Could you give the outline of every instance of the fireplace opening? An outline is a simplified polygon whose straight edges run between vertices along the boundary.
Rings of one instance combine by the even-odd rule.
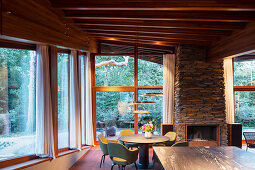
[[[193,126],[195,125],[189,126],[188,124],[187,129],[187,141],[217,141],[217,126]]]

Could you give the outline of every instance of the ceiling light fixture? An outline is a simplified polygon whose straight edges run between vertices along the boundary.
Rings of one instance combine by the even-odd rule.
[[[150,111],[142,110],[138,110],[134,111],[134,113],[150,113]]]
[[[163,93],[144,93],[142,94],[140,95],[142,96],[163,96]]]
[[[152,101],[136,101],[132,102],[129,102],[129,105],[133,105],[144,104],[156,104],[156,102]]]

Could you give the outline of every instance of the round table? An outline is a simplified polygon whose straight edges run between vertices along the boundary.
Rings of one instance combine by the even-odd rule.
[[[134,135],[127,135],[119,137],[119,140],[123,142],[138,143],[139,145],[139,168],[143,168],[144,169],[149,168],[149,144],[165,142],[171,139],[165,136],[153,135],[152,134],[152,138],[148,139],[147,140],[144,136],[144,134],[136,134]]]

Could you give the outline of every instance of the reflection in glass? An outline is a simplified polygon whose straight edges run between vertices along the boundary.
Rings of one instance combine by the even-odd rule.
[[[141,130],[142,125],[151,121],[154,124],[155,128],[155,134],[160,134],[162,120],[163,112],[163,96],[142,96],[139,94],[148,93],[162,93],[162,90],[139,90],[138,93],[138,100],[141,101],[152,101],[156,102],[156,104],[146,105],[138,105],[138,109],[141,110],[146,110],[150,111],[150,113],[140,114],[138,114],[139,119],[138,121],[139,133],[143,132]]]
[[[18,157],[22,156],[35,154],[35,130],[36,126],[35,117],[35,98],[36,68],[36,51],[2,48],[0,48],[0,161],[14,157]]]
[[[65,53],[58,53],[58,101],[58,148],[64,148],[69,147],[69,82],[69,55]]]
[[[127,103],[134,100],[134,92],[97,92],[96,95],[96,104],[97,120],[96,124],[97,128],[97,135],[102,134],[109,138],[118,138],[120,130],[130,129],[134,129],[134,119],[133,106]]]

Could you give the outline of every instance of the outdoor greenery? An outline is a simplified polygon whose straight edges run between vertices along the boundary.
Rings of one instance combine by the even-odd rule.
[[[109,65],[103,66],[96,69],[96,86],[134,86],[134,58],[132,57],[130,57],[128,63],[128,65],[126,66],[116,67],[118,66]],[[113,59],[117,62],[124,62],[124,58],[121,56],[115,57],[117,56],[96,56],[96,63],[99,63],[103,61],[108,61],[112,59]]]
[[[35,51],[23,50],[16,49],[0,48],[0,117],[1,127],[0,134],[7,136],[19,135],[24,135],[34,133],[35,129],[35,78],[36,62]],[[9,129],[3,133],[6,128]]]
[[[66,53],[58,53],[58,76],[58,127],[59,131],[68,131],[68,123],[69,107],[68,103],[69,97],[69,87],[68,89],[69,82],[68,84],[69,76],[69,55]]]
[[[69,134],[69,86],[69,57],[68,53],[58,53],[57,63],[58,73],[58,121],[58,148],[64,148],[69,146],[68,140]]]
[[[238,123],[242,123],[244,128],[245,127],[255,127],[255,91],[236,91],[235,94],[235,122]],[[238,60],[234,62],[234,85],[237,86],[255,86],[255,59],[251,60],[247,60],[241,61]]]
[[[114,126],[120,128],[127,128],[134,127],[133,123],[134,119],[134,112],[133,114],[134,106],[127,103],[134,101],[134,92],[97,92],[96,96],[97,102],[97,122],[103,122],[107,128],[109,126]],[[127,66],[118,67],[112,65],[108,65],[97,68],[95,72],[96,86],[134,86],[134,58],[130,56],[129,61]],[[138,62],[138,78],[139,86],[163,86],[163,65],[152,62],[139,59]],[[148,109],[152,112],[148,114],[139,115],[139,127],[144,123],[151,121],[156,126],[156,130],[160,130],[160,126],[162,117],[162,95],[157,97],[151,97],[139,98],[139,100],[152,100],[157,102],[157,105],[146,106],[142,106],[138,109],[144,110]],[[118,62],[123,62],[124,58],[121,56],[96,56],[96,64],[97,64],[103,61],[108,61],[112,59]],[[155,92],[163,92],[156,90],[142,90],[138,93]]]

